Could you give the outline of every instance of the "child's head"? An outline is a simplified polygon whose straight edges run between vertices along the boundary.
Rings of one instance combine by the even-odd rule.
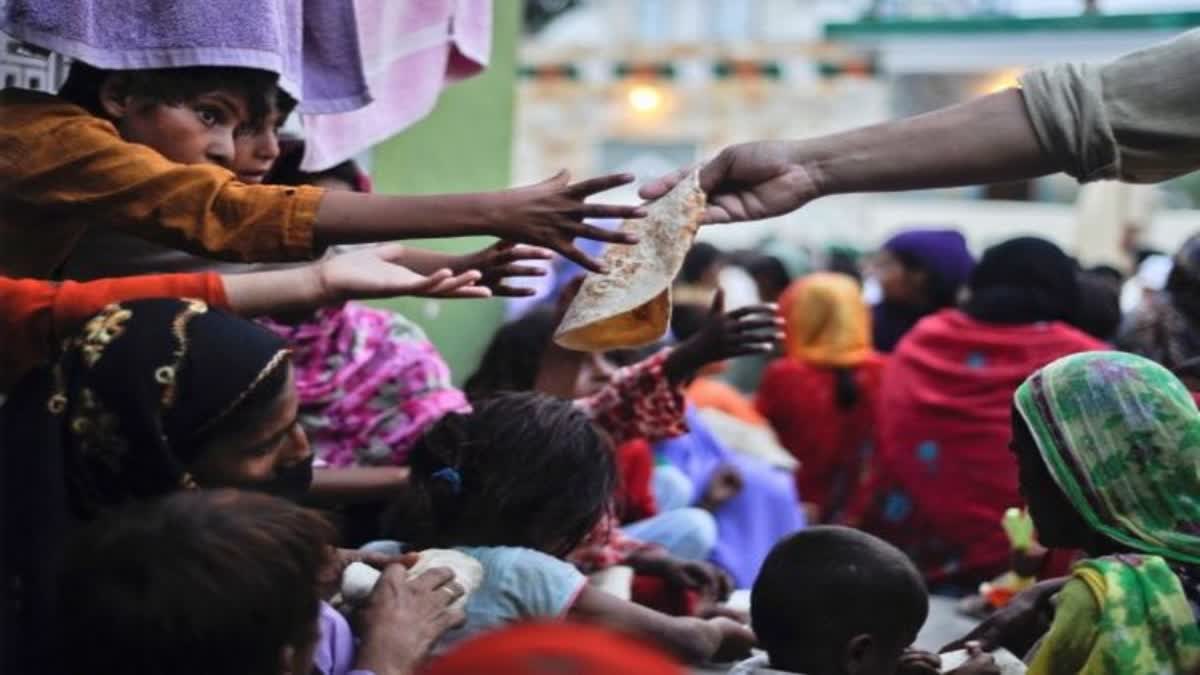
[[[231,169],[243,183],[262,184],[281,158],[281,147],[280,130],[297,104],[296,100],[281,90],[276,89],[274,97],[269,100],[263,114],[240,126],[235,132],[235,156]],[[303,155],[303,147],[301,143],[299,153]]]
[[[267,179],[270,183],[284,185],[311,185],[330,190],[364,192],[370,192],[370,182],[365,172],[352,158],[327,169],[314,172],[304,171],[301,166],[305,150],[304,140],[296,138],[284,138],[281,144],[281,152]]]
[[[928,613],[928,595],[920,573],[903,553],[880,539],[852,529],[840,527],[811,527],[777,543],[765,562],[753,587],[751,606],[753,628],[763,648],[769,652],[772,668],[813,674],[888,675],[894,673],[902,652],[912,644]]]
[[[196,67],[115,71],[99,69],[76,61],[59,92],[60,96],[114,123],[124,140],[150,146],[169,159],[184,164],[212,163],[229,168],[233,166],[235,155],[235,132],[245,125],[255,125],[266,119],[277,96],[276,74],[263,70],[234,67]]]
[[[592,423],[588,416],[571,402],[533,393],[506,393],[475,402],[472,413],[450,413],[432,427],[411,451],[411,486],[396,505],[389,520],[396,537],[418,548],[460,546],[520,546],[562,557],[578,546],[609,510],[616,479],[612,448],[608,439]]]
[[[332,527],[317,514],[278,499],[247,492],[195,490],[182,493],[116,513],[91,525],[77,538],[68,554],[60,588],[60,626],[67,672],[128,673],[134,675],[224,673],[247,675],[309,672],[318,635],[319,579],[329,559],[334,538]]]

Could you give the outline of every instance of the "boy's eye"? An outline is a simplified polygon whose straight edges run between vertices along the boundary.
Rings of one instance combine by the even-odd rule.
[[[218,125],[223,123],[224,115],[219,109],[207,106],[199,106],[194,109],[198,118],[205,126],[210,127]]]

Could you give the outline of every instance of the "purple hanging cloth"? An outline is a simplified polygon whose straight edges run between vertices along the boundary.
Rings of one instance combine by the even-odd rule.
[[[299,108],[303,113],[329,113],[351,111],[371,102],[362,65],[354,6],[352,0],[210,0],[182,2],[178,0],[7,0],[0,18],[0,30],[18,39],[103,69],[122,70],[199,66],[239,66],[277,72],[281,89],[301,102]]]

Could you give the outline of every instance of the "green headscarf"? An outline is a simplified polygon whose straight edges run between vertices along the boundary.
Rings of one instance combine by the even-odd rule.
[[[1200,564],[1200,414],[1190,393],[1174,375],[1154,362],[1135,355],[1115,352],[1093,352],[1064,357],[1034,374],[1016,391],[1016,406],[1031,431],[1051,475],[1076,510],[1095,531],[1136,550],[1179,562]]]

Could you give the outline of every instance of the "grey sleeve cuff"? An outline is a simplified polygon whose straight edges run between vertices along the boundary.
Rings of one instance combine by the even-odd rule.
[[[1100,67],[1083,64],[1060,64],[1032,70],[1020,77],[1026,108],[1043,151],[1052,158],[1060,169],[1082,182],[1111,178],[1119,176],[1119,153],[1115,137],[1106,115]]]

